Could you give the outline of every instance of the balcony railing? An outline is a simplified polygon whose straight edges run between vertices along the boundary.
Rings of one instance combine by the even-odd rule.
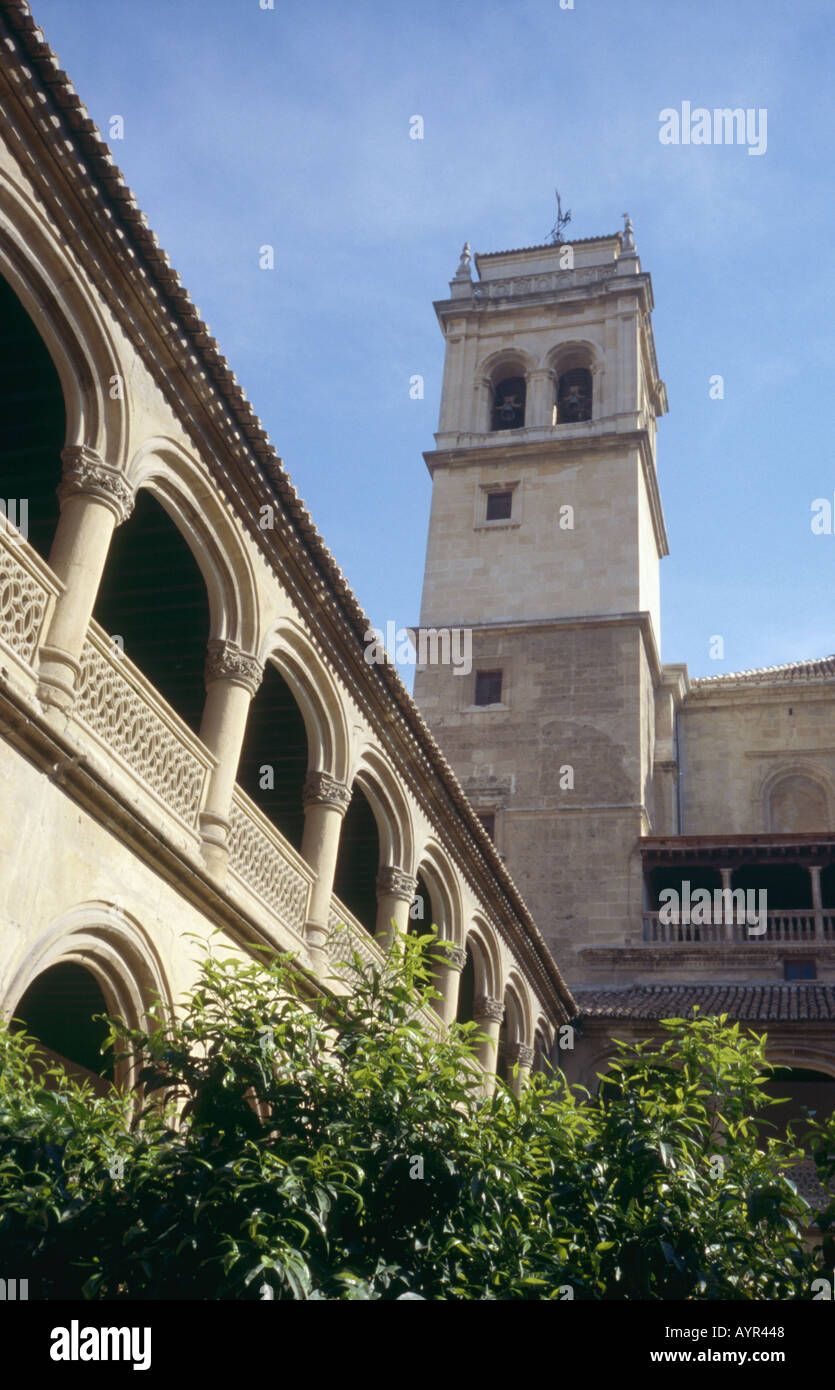
[[[32,670],[38,645],[41,639],[50,602],[60,592],[60,585],[34,551],[4,517],[0,517],[0,646],[25,667]]]
[[[644,913],[642,938],[645,943],[669,944],[712,945],[771,943],[788,944],[835,944],[835,911],[826,909],[819,912],[809,909],[766,912],[766,927],[764,933],[759,923],[749,923],[743,914],[731,920],[720,918],[704,923],[681,921],[662,921],[658,911]]]
[[[118,650],[97,623],[91,622],[82,651],[74,718],[82,723],[106,753],[128,775],[135,786],[151,796],[155,802],[195,834],[206,776],[215,763],[211,754],[132,662]]]
[[[306,919],[310,889],[314,876],[307,864],[273,824],[262,813],[240,787],[236,787],[230,814],[229,865],[231,873],[239,878],[246,887],[255,894],[269,911],[296,933],[301,933]]]

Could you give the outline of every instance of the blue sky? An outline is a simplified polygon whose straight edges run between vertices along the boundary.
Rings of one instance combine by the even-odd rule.
[[[823,655],[833,651],[835,535],[812,535],[811,502],[835,494],[835,459],[829,426],[833,373],[831,254],[834,8],[831,0],[575,0],[571,11],[550,0],[504,2],[276,0],[274,11],[247,0],[33,0],[33,13],[106,138],[111,115],[124,117],[125,139],[113,143],[114,156],[258,412],[313,517],[374,623],[406,625],[418,619],[430,494],[422,452],[433,447],[444,354],[431,302],[444,297],[465,239],[479,252],[540,243],[554,222],[554,185],[573,214],[569,234],[580,237],[617,231],[629,210],[643,266],[653,277],[655,343],[671,406],[659,429],[659,471],[671,553],[662,563],[662,656],[702,675]],[[661,146],[658,113],[685,100],[694,105],[767,108],[768,146],[760,158],[739,147]],[[259,270],[258,247],[275,246],[276,270]],[[708,399],[709,377],[724,376],[725,399]],[[424,375],[425,399],[410,400],[409,378]],[[409,118],[423,116],[425,139],[409,139]],[[724,636],[725,660],[708,656],[713,634]]]

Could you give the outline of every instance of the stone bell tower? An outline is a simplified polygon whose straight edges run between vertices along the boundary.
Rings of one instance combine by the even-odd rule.
[[[651,325],[652,287],[636,252],[631,220],[619,234],[475,256],[476,281],[466,245],[448,297],[434,306],[447,343],[437,447],[424,456],[434,481],[420,628],[472,629],[472,671],[439,660],[416,668],[416,699],[524,895],[571,983],[584,979],[581,948],[639,939],[642,902],[639,835],[675,831],[673,730],[656,729],[655,709],[666,710],[659,658],[659,560],[668,550],[656,474],[656,419],[666,411],[666,392],[658,373]],[[655,765],[656,733],[665,760]]]

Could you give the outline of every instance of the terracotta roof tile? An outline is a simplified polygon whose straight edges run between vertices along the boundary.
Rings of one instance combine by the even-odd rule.
[[[807,983],[739,984],[701,983],[681,985],[641,985],[607,989],[574,986],[572,992],[582,1016],[594,1019],[654,1020],[677,1017],[690,1017],[693,1005],[698,1005],[700,1012],[709,1015],[727,1014],[730,1019],[763,1022],[803,1020],[808,1021],[835,1021],[835,984]]]
[[[835,655],[828,657],[767,667],[744,670],[707,677],[696,678],[691,681],[691,691],[704,691],[722,687],[758,684],[804,683],[835,679]]]

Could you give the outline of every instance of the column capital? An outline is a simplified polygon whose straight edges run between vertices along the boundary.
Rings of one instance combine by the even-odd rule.
[[[441,937],[433,944],[443,952],[445,959],[445,963],[458,972],[462,971],[466,963],[467,955],[466,950],[452,942]]]
[[[531,1047],[521,1042],[516,1042],[507,1044],[506,1055],[508,1062],[512,1065],[517,1064],[521,1067],[532,1068],[534,1060],[534,1049]]]
[[[255,656],[244,652],[234,643],[225,639],[212,639],[208,642],[204,673],[204,680],[207,687],[212,682],[218,680],[226,680],[241,686],[254,696],[260,686],[264,673],[264,666]]]
[[[122,524],[130,515],[134,505],[134,490],[122,472],[105,463],[97,451],[85,445],[69,445],[61,451],[63,474],[57,492],[60,503],[73,496],[87,496],[105,504],[114,514],[117,526]]]
[[[329,806],[344,814],[348,808],[352,794],[351,787],[323,771],[309,771],[306,776],[302,794],[303,806],[320,805]]]
[[[413,902],[417,886],[417,879],[400,868],[393,866],[384,866],[378,872],[376,882],[378,896],[389,894],[409,903]]]
[[[473,1013],[475,1022],[488,1022],[501,1023],[504,1015],[504,1002],[488,995],[479,995],[474,999]]]

